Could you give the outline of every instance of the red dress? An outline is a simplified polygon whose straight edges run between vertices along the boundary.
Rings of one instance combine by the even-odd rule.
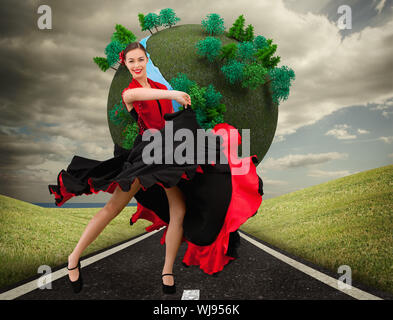
[[[143,148],[150,142],[142,141],[142,133],[148,128],[159,129],[165,140],[165,130],[167,122],[172,120],[173,134],[179,129],[188,128],[196,136],[199,127],[194,110],[190,107],[174,113],[171,100],[134,101],[130,114],[138,123],[140,131],[131,150],[126,150],[115,144],[114,157],[103,161],[74,156],[67,169],[59,172],[57,185],[49,185],[49,192],[55,195],[56,205],[60,206],[70,198],[83,194],[93,194],[101,191],[112,193],[118,185],[124,191],[129,191],[134,180],[138,177],[142,188],[134,195],[137,202],[137,209],[129,222],[134,223],[139,219],[151,220],[152,224],[145,230],[149,232],[169,225],[169,205],[164,188],[169,188],[176,185],[184,194],[186,201],[186,211],[183,223],[184,235],[183,239],[188,245],[183,261],[187,265],[197,265],[206,273],[211,274],[221,271],[228,262],[236,258],[240,238],[237,231],[241,225],[256,213],[262,202],[263,182],[256,172],[257,155],[238,159],[237,154],[242,139],[236,128],[226,123],[217,124],[213,129],[212,133],[218,140],[215,145],[199,146],[194,138],[195,154],[201,153],[205,155],[203,163],[195,158],[193,163],[179,163],[146,164],[141,157]],[[205,161],[209,150],[213,150],[218,160],[222,156],[229,160],[225,163]],[[167,90],[166,86],[147,78],[151,87]],[[135,79],[122,91],[142,86]],[[233,174],[237,168],[244,166],[249,169],[242,174]],[[174,151],[184,141],[171,141]],[[235,139],[228,133],[232,128],[237,134]],[[165,244],[166,228],[160,242]],[[164,156],[167,149],[164,143],[162,150]]]
[[[144,101],[135,101],[132,103],[133,107],[139,116],[138,119],[138,123],[140,130],[141,135],[148,128],[162,129],[165,125],[165,121],[163,115],[167,113],[173,113],[173,106],[171,100],[148,100]],[[126,90],[134,88],[142,87],[138,81],[134,77],[128,87],[122,91],[122,96],[123,104],[125,105],[123,94]],[[147,79],[152,89],[153,88],[164,90],[168,90],[166,86],[160,83],[147,78]]]

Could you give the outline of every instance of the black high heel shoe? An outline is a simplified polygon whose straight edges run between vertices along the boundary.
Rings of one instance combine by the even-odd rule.
[[[83,280],[81,272],[81,267],[79,259],[78,262],[77,266],[73,268],[68,268],[67,266],[67,270],[73,270],[77,268],[78,268],[79,274],[79,276],[77,280],[73,281],[72,282],[68,276],[68,280],[71,285],[72,289],[73,289],[74,293],[78,293],[82,290],[83,284]]]
[[[166,285],[163,283],[162,282],[162,287],[164,295],[165,294],[174,294],[176,291],[176,287],[174,283],[172,286]],[[173,276],[174,278],[174,274],[163,274],[162,277],[169,275]]]

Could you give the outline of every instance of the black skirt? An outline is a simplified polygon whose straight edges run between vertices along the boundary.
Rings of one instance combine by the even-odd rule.
[[[243,175],[232,175],[235,165],[230,157],[231,151],[241,141],[230,141],[227,135],[205,132],[207,138],[197,138],[202,131],[196,119],[195,112],[190,108],[164,115],[165,127],[160,130],[155,130],[150,139],[143,140],[141,133],[136,137],[132,149],[126,150],[115,144],[114,157],[106,160],[89,159],[75,155],[66,170],[60,170],[57,179],[57,185],[48,185],[49,192],[55,195],[55,203],[59,207],[72,197],[102,192],[113,193],[118,185],[122,191],[129,191],[134,180],[138,178],[142,187],[135,195],[137,210],[131,219],[131,224],[141,218],[154,223],[145,230],[150,231],[169,225],[169,203],[164,188],[178,186],[185,196],[186,202],[186,212],[183,224],[184,235],[183,240],[189,243],[183,261],[188,265],[199,265],[201,269],[210,274],[221,271],[226,264],[237,256],[236,250],[240,240],[237,230],[241,224],[256,213],[262,201],[263,185],[261,178],[256,174],[256,165],[258,161],[256,155],[240,159],[242,164],[249,164],[249,170]],[[224,122],[215,126],[213,130],[224,129],[236,129]],[[165,242],[165,231],[161,243]],[[191,149],[194,152],[183,152]]]

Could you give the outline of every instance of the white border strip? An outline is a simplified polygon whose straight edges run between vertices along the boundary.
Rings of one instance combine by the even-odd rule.
[[[383,300],[383,299],[356,288],[352,286],[347,289],[338,287],[339,280],[331,277],[327,275],[305,265],[278,252],[249,237],[243,233],[239,232],[240,236],[254,245],[280,260],[303,272],[312,277],[338,290],[359,300]]]
[[[41,279],[41,283],[46,283],[52,282],[64,276],[68,275],[68,271],[66,267],[58,270],[45,276],[40,277],[27,283],[0,294],[0,300],[11,300],[23,295],[34,290],[39,289],[38,279]],[[147,238],[160,231],[160,229],[145,234],[134,239],[112,248],[102,252],[98,254],[88,258],[81,261],[81,268],[85,267],[104,258],[128,247]]]

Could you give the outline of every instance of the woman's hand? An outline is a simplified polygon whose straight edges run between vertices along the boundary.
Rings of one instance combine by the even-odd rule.
[[[187,108],[187,105],[191,105],[191,99],[189,95],[187,93],[180,91],[175,90],[173,99],[179,103]]]

